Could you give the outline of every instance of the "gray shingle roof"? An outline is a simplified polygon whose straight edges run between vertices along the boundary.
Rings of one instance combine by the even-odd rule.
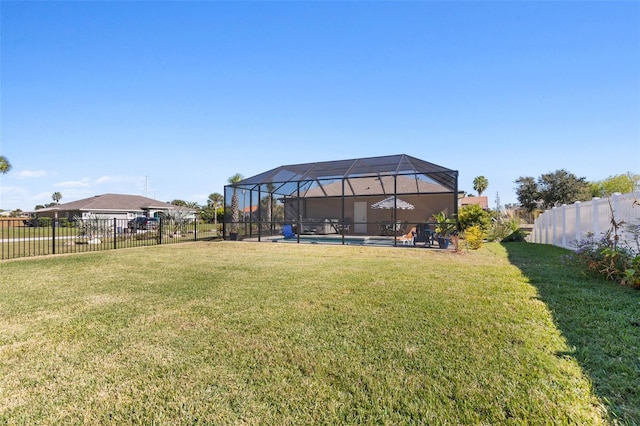
[[[194,209],[181,208],[172,204],[142,196],[121,194],[103,194],[92,197],[58,205],[38,210],[38,212],[55,211],[106,211],[110,210],[119,211],[142,211],[150,209],[158,209],[162,210],[171,209],[181,209],[192,210]]]

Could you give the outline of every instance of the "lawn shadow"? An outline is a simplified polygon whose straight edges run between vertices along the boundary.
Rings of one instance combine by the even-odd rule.
[[[602,279],[585,276],[578,268],[566,262],[566,258],[570,251],[555,246],[527,243],[504,243],[510,262],[521,270],[538,292],[538,298],[545,303],[551,312],[555,323],[567,341],[570,351],[557,356],[569,355],[576,359],[592,382],[594,392],[606,405],[612,422],[621,424],[640,425],[640,292]]]

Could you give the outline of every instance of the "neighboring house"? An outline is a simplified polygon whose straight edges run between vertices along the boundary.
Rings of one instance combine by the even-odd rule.
[[[179,211],[187,213],[187,218],[191,219],[195,218],[196,210],[190,208],[174,205],[142,196],[121,194],[105,194],[92,197],[37,210],[33,212],[37,217],[66,218],[71,221],[75,218],[80,218],[84,219],[97,215],[110,219],[131,219],[142,216],[147,217],[157,217],[166,213]]]
[[[258,210],[258,206],[256,205],[252,205],[254,206],[248,206],[241,210],[243,220],[249,221],[250,220],[256,220],[258,219],[257,214]]]
[[[459,208],[468,205],[478,205],[484,210],[489,210],[488,203],[488,196],[467,196],[459,199],[458,202]]]

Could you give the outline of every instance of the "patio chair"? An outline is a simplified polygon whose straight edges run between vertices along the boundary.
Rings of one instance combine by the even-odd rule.
[[[400,235],[405,235],[407,232],[408,221],[401,221],[403,222],[398,222],[394,225],[393,230],[393,235],[399,236]]]
[[[349,231],[351,223],[351,219],[347,217],[348,218],[345,218],[342,224],[338,221],[339,222],[333,222],[332,220],[331,224],[335,230],[337,234],[341,234],[344,229],[345,233],[349,233]]]
[[[292,225],[290,224],[283,225],[282,235],[283,234],[285,239],[288,239],[295,238],[296,234],[293,231]]]
[[[429,224],[425,223],[420,223],[416,225],[416,233],[415,242],[425,242],[425,247],[429,247],[433,243],[434,237],[435,232],[431,228]]]
[[[392,227],[388,221],[383,221],[379,223],[378,222],[378,227],[379,235],[383,236],[390,235],[391,229]]]

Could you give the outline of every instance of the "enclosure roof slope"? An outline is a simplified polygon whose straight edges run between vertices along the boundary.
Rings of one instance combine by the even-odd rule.
[[[446,193],[451,192],[451,189],[439,184],[428,182],[409,176],[383,176],[379,177],[374,177],[360,178],[348,180],[348,183],[343,186],[340,181],[330,183],[321,187],[317,186],[301,191],[300,196],[304,198],[321,197],[334,197],[343,195],[348,196],[367,196],[393,194],[425,194]]]
[[[395,155],[310,163],[281,166],[265,172],[243,180],[231,186],[239,187],[274,183],[297,182],[363,177],[411,174],[424,174],[429,176],[437,182],[450,188],[454,188],[457,177],[457,171],[453,170],[403,154]]]

